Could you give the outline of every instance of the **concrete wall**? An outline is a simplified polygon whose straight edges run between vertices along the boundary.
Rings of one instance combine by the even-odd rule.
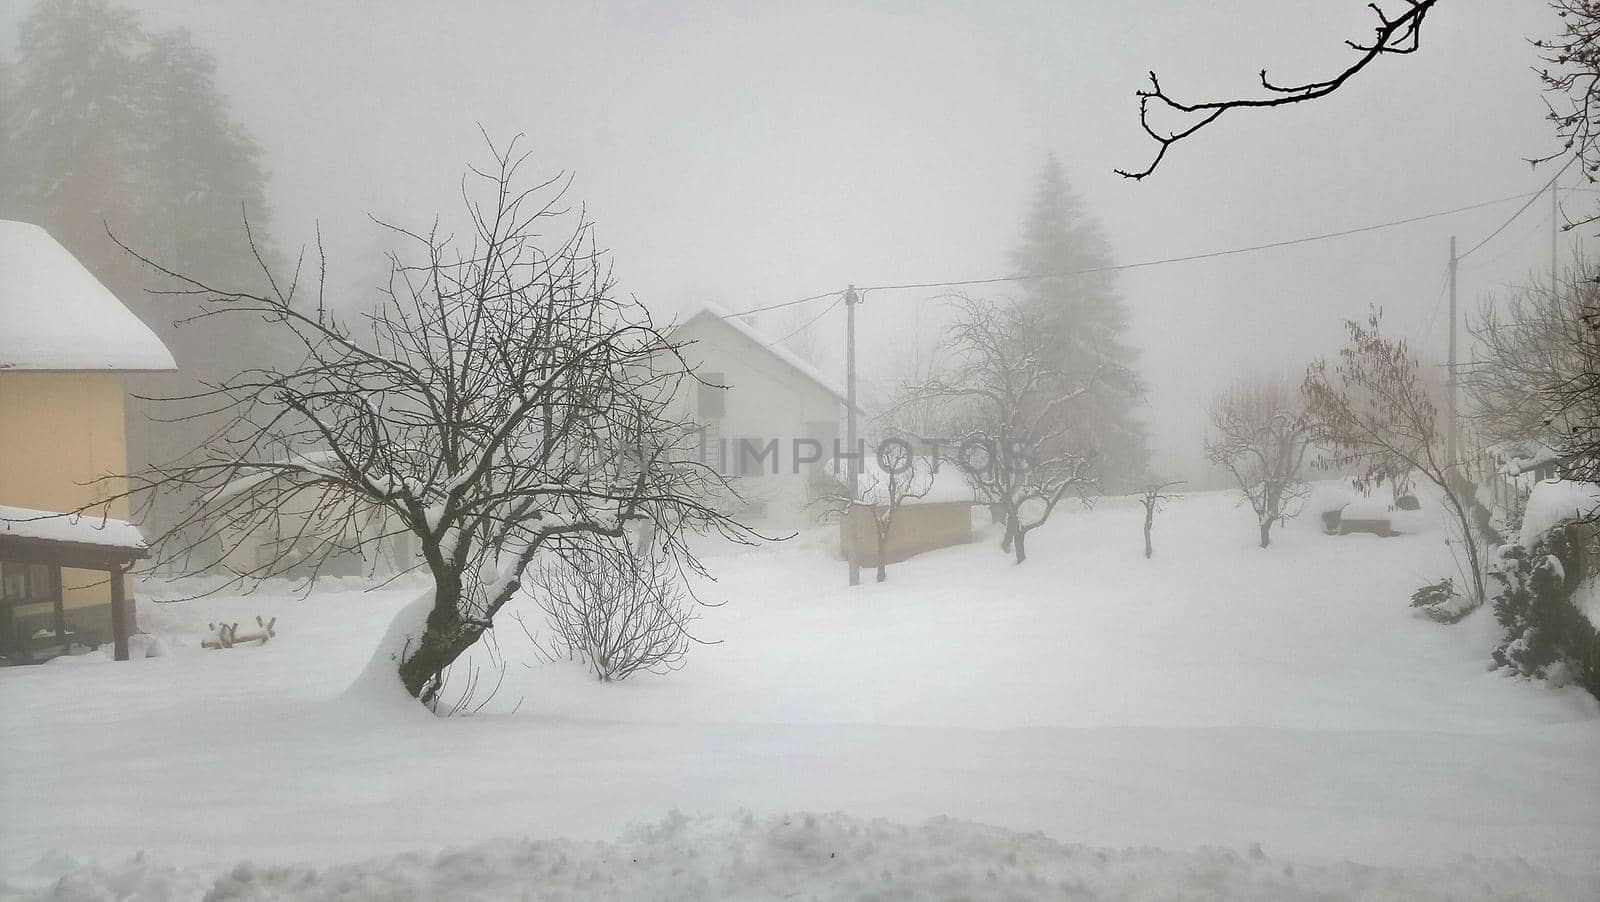
[[[116,373],[0,371],[0,504],[48,511],[66,511],[97,503],[124,490],[123,480],[102,478],[127,473],[124,421],[124,395],[120,377]],[[71,625],[91,635],[109,637],[109,587],[105,572],[62,569],[63,598]],[[120,498],[95,510],[115,519],[128,518],[128,504]],[[48,604],[17,607],[18,617],[49,616]]]
[[[966,543],[972,541],[972,504],[965,502],[938,502],[934,503],[907,503],[896,511],[889,530],[884,557],[887,563],[895,563],[931,550]],[[876,567],[879,562],[876,528],[872,510],[865,506],[859,506],[852,511],[856,517],[860,566]],[[849,520],[840,518],[840,553],[848,558]]]

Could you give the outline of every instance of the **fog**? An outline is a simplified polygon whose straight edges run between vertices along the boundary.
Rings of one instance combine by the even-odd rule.
[[[1055,153],[1122,264],[1263,244],[1417,216],[1536,189],[1551,175],[1523,161],[1553,150],[1526,37],[1550,32],[1553,15],[1540,4],[1459,0],[1427,36],[1426,52],[1390,61],[1324,102],[1262,113],[1238,112],[1180,149],[1142,184],[1114,175],[1113,167],[1140,167],[1155,150],[1139,130],[1134,92],[1151,68],[1180,96],[1201,97],[1251,85],[1261,65],[1287,79],[1322,71],[1342,53],[1326,36],[1364,33],[1370,13],[1356,4],[1301,2],[1007,4],[920,3],[732,10],[720,4],[481,5],[465,16],[436,4],[286,2],[259,6],[170,1],[136,4],[147,27],[187,26],[218,59],[217,82],[265,153],[276,238],[290,250],[310,240],[319,221],[329,245],[332,279],[373,266],[383,244],[365,214],[419,226],[457,209],[462,167],[484,156],[479,126],[498,142],[523,132],[535,152],[531,172],[575,174],[570,197],[588,208],[623,285],[663,317],[701,301],[738,311],[856,285],[959,280],[1004,275],[1044,157]],[[1200,480],[1204,399],[1242,368],[1296,369],[1339,346],[1342,322],[1379,303],[1425,354],[1442,358],[1446,317],[1436,312],[1450,234],[1470,247],[1517,208],[1511,203],[1415,224],[1264,252],[1126,271],[1119,280],[1141,357],[1156,469]],[[1461,268],[1462,312],[1481,294],[1550,264],[1549,212],[1539,204]],[[913,318],[939,318],[938,289],[875,292],[860,312],[864,375],[906,341]],[[817,323],[825,347],[843,342],[842,307]],[[27,5],[12,4],[7,31]]]
[[[1565,51],[1578,79],[1599,78],[1600,0],[1067,0],[855,3],[4,0],[0,4],[0,710],[20,729],[0,729],[0,898],[1036,898],[1046,885],[1082,898],[1591,898],[1600,878],[1600,343],[1597,339],[1600,117],[1533,67]],[[1135,95],[1154,77],[1178,100],[1256,98],[1345,71],[1379,13],[1412,22],[1327,97],[1227,111],[1134,179],[1159,153]],[[479,216],[470,203],[543,183],[549,190],[509,216]],[[846,385],[846,316],[855,327],[860,404]],[[569,236],[589,220],[602,262]],[[525,217],[557,191],[566,210]]]

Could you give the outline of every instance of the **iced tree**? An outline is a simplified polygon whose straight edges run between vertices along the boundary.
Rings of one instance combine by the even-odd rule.
[[[131,491],[193,495],[180,522],[157,541],[158,564],[185,573],[211,571],[234,547],[280,530],[283,512],[295,511],[297,560],[271,557],[234,575],[242,583],[276,575],[291,563],[315,575],[321,562],[399,531],[412,535],[434,586],[425,629],[396,664],[405,688],[426,704],[436,702],[448,667],[489,629],[537,557],[575,555],[593,543],[615,540],[636,522],[652,530],[667,552],[694,565],[683,544],[685,530],[712,529],[745,540],[749,531],[715,511],[706,499],[726,484],[687,452],[692,424],[671,413],[667,402],[693,375],[674,344],[635,301],[619,298],[587,221],[564,210],[560,178],[523,188],[518,169],[526,159],[514,140],[503,150],[491,147],[493,166],[472,170],[462,183],[471,235],[463,244],[439,234],[387,227],[406,250],[393,252],[387,289],[372,311],[347,322],[329,311],[320,290],[303,291],[300,272],[270,275],[271,291],[257,293],[216,286],[141,259],[184,284],[182,291],[203,301],[206,316],[265,319],[296,342],[298,365],[245,371],[199,393],[214,420],[209,441],[176,463],[132,476]]]
[[[1269,548],[1271,528],[1294,514],[1307,492],[1300,472],[1311,444],[1312,427],[1298,392],[1287,379],[1268,377],[1244,378],[1217,395],[1208,409],[1211,431],[1205,445],[1208,460],[1230,472],[1256,516],[1260,548]]]
[[[909,399],[937,399],[947,411],[940,419],[951,424],[952,434],[944,439],[946,458],[954,462],[983,503],[988,503],[1004,523],[1002,549],[1013,552],[1018,564],[1026,560],[1026,535],[1045,523],[1063,498],[1092,489],[1091,453],[1071,442],[1070,413],[1092,388],[1095,372],[1068,372],[1051,363],[1058,358],[1036,313],[1019,305],[1006,306],[964,296],[955,297],[959,314],[949,327],[946,345],[952,363],[942,372],[908,392]]]

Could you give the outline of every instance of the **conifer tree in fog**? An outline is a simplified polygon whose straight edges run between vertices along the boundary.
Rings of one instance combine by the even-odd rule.
[[[1092,391],[1076,409],[1066,436],[1075,452],[1095,458],[1101,485],[1109,491],[1128,490],[1148,461],[1145,427],[1133,413],[1145,389],[1135,370],[1137,351],[1127,342],[1128,318],[1110,272],[1030,279],[1022,282],[1022,302],[1047,331],[1055,369],[1075,377],[1095,374]],[[1052,155],[1044,166],[1020,244],[1012,254],[1012,267],[1020,274],[1052,274],[1108,267],[1112,262],[1108,242],[1070,187],[1060,164]]]
[[[193,298],[149,293],[173,284],[126,255],[108,235],[108,229],[178,267],[216,281],[259,280],[260,272],[238,226],[247,213],[257,248],[268,256],[266,182],[257,147],[232,118],[214,83],[215,60],[183,30],[147,33],[133,13],[103,0],[42,0],[20,23],[15,56],[0,78],[0,218],[38,223],[60,241],[168,345],[181,372],[130,377],[131,395],[186,395],[201,382],[213,383],[273,357],[273,334],[262,322],[183,321],[200,311]],[[151,422],[146,401],[129,399],[129,454],[134,468],[168,460],[199,442],[191,424]]]

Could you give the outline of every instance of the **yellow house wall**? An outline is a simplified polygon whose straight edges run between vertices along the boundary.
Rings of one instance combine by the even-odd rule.
[[[0,372],[0,505],[55,511],[75,510],[123,492],[123,480],[102,478],[127,472],[123,387],[118,374],[90,372]],[[62,577],[64,606],[70,609],[110,605],[106,573],[63,568]],[[128,518],[127,499],[115,499],[95,511],[117,519]],[[21,606],[16,613],[25,616],[47,610],[49,606]]]

